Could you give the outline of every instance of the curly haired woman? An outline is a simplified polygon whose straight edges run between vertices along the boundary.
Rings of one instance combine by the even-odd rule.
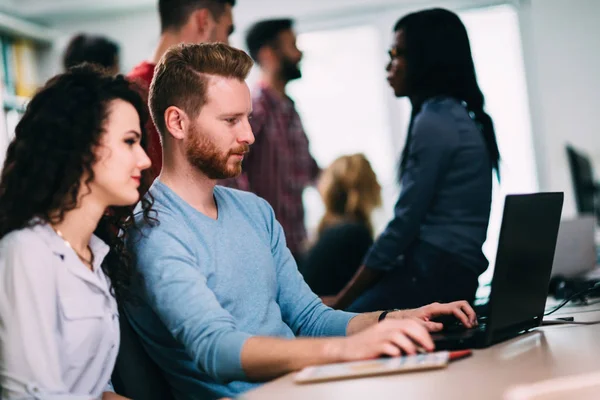
[[[147,190],[143,173],[151,164],[141,145],[146,121],[145,106],[137,93],[122,76],[107,76],[88,66],[81,66],[53,78],[32,98],[16,130],[16,137],[9,146],[0,184],[0,381],[2,399],[123,399],[111,391],[110,378],[119,347],[119,326],[116,300],[127,298],[132,266],[124,245],[124,232],[133,222],[131,205],[139,201],[139,192]],[[150,200],[143,203],[143,214],[149,219]]]

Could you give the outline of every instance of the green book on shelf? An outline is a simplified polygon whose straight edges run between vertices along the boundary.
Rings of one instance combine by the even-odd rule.
[[[15,82],[14,59],[13,42],[11,38],[6,37],[2,37],[0,40],[1,47],[2,63],[2,71],[4,87],[4,93],[14,97],[15,93]]]

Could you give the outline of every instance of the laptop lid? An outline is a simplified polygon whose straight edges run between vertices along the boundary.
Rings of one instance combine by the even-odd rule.
[[[492,343],[540,325],[542,319],[549,288],[549,284],[563,204],[563,193],[536,193],[532,194],[506,196],[496,258],[494,275],[492,279],[487,327],[487,341]]]
[[[593,269],[596,265],[596,249],[594,240],[596,220],[595,216],[585,216],[573,219],[561,221],[558,236],[552,272],[552,276],[562,276],[568,278],[577,276]]]

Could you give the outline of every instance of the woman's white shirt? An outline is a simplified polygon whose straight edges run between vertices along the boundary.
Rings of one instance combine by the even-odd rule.
[[[120,336],[116,301],[109,291],[109,281],[100,266],[109,249],[103,241],[93,235],[90,244],[94,258],[93,272],[83,264],[72,249],[47,225],[38,225],[12,232],[0,240],[0,383],[2,399],[99,399],[103,392],[110,390],[110,378],[118,352]]]

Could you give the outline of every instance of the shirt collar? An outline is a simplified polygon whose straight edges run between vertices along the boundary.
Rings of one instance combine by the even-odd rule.
[[[39,220],[33,220],[33,222],[38,224],[37,228],[42,235],[54,254],[58,256],[72,274],[85,281],[99,288],[105,293],[109,293],[109,289],[107,285],[106,279],[101,267],[102,262],[108,253],[110,248],[107,244],[95,235],[92,235],[89,245],[94,255],[93,272],[83,266],[74,250],[68,247],[64,240],[54,231],[50,225]]]
[[[288,105],[293,107],[295,104],[292,98],[286,95],[283,97],[279,94],[275,92],[272,88],[269,87],[262,81],[258,83],[258,90],[263,93],[263,95],[267,98],[269,102],[276,104]]]

